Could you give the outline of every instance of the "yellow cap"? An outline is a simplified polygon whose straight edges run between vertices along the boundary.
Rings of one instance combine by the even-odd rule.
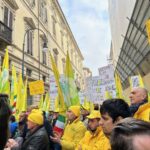
[[[78,116],[76,117],[80,116],[80,106],[70,106],[68,110],[70,110],[76,115],[74,116]]]
[[[86,117],[89,119],[101,118],[100,112],[96,110],[94,110],[90,113],[91,114]]]
[[[43,114],[42,116],[42,111],[41,111],[37,109],[33,109],[29,115],[28,118],[28,120],[34,123],[39,125],[43,125],[44,121]]]
[[[56,113],[59,113],[60,109],[59,111],[59,108],[57,108],[53,111]]]
[[[82,105],[82,108],[88,111],[90,111],[90,106],[86,106]]]
[[[32,109],[31,113],[39,113],[43,114],[43,112],[39,109]]]

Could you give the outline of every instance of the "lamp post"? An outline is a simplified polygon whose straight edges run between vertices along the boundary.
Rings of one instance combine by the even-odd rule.
[[[28,32],[29,33],[30,31],[34,31],[35,30],[41,31],[44,35],[45,38],[44,39],[45,40],[43,45],[43,51],[45,51],[46,52],[48,48],[47,46],[47,39],[45,33],[40,29],[38,28],[29,29],[25,32],[25,34],[24,34],[24,39],[23,39],[23,54],[22,54],[22,77],[24,79],[24,54],[25,54],[25,38]],[[40,59],[39,59],[39,79],[40,79]],[[39,55],[40,56],[40,51],[38,51]],[[37,47],[40,48],[40,47]],[[40,57],[39,57],[40,58]]]

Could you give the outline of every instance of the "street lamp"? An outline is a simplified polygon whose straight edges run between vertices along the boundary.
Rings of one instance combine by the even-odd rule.
[[[25,38],[28,32],[29,33],[31,31],[38,30],[39,31],[40,30],[44,35],[44,40],[45,40],[43,44],[43,50],[45,53],[48,49],[47,43],[47,39],[45,34],[41,29],[37,28],[32,28],[34,29],[29,29],[25,32],[23,42],[23,49],[22,62],[22,77],[24,80],[24,61],[25,47]],[[39,60],[39,80],[40,78],[40,58]],[[39,53],[39,59],[40,57],[40,51],[38,51]]]

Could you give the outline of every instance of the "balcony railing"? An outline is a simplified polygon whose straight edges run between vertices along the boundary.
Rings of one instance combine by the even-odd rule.
[[[11,44],[12,40],[12,29],[11,29],[2,22],[0,20],[0,42],[3,42],[7,45]]]

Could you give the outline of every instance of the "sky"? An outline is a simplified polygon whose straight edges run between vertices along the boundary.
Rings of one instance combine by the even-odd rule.
[[[72,32],[84,58],[83,65],[85,67],[89,67],[92,72],[93,76],[99,75],[98,74],[98,68],[102,67],[106,65],[107,65],[107,59],[109,55],[110,49],[110,43],[111,39],[110,34],[109,17],[108,12],[108,0],[58,0],[67,20]]]

